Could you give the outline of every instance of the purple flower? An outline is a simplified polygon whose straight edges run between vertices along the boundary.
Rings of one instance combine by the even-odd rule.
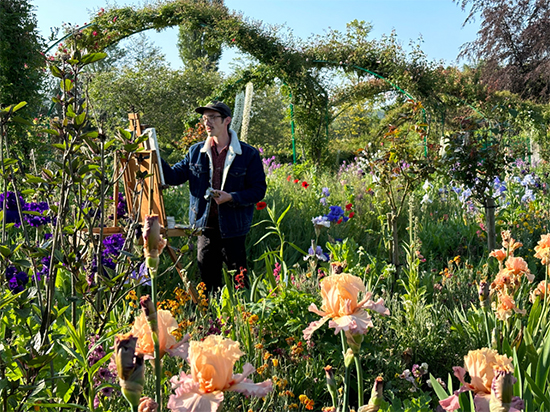
[[[328,261],[330,257],[329,254],[323,252],[323,250],[321,246],[316,246],[314,250],[313,245],[312,243],[312,245],[308,250],[308,256],[304,256],[304,260],[307,260],[311,258],[315,258],[324,262]]]
[[[127,204],[124,196],[120,191],[118,194],[118,199],[116,211],[117,215],[117,218],[121,219],[126,217],[127,209]]]
[[[103,240],[102,261],[102,265],[107,268],[114,270],[116,266],[116,262],[124,246],[125,240],[122,234],[113,234],[115,235],[108,236]],[[91,266],[91,272],[96,274],[97,270],[97,260],[94,255]]]
[[[22,211],[29,212],[38,213],[41,215],[34,214],[24,213],[24,219],[30,226],[34,227],[38,227],[51,222],[51,217],[45,216],[45,212],[49,211],[49,206],[47,202],[40,202],[36,203],[34,202],[23,204]]]
[[[2,211],[5,204],[6,209],[4,218],[6,223],[15,223],[15,227],[19,227],[21,222],[17,206],[17,201],[15,192],[8,191],[0,194],[0,206]],[[25,202],[22,196],[19,194],[19,201],[23,210]]]
[[[15,266],[8,266],[5,273],[6,280],[8,281],[8,288],[14,293],[19,293],[23,291],[28,282],[29,278],[27,273],[23,271],[19,271]]]
[[[330,195],[330,193],[328,187],[323,187],[322,189],[322,193],[324,197],[329,197]]]

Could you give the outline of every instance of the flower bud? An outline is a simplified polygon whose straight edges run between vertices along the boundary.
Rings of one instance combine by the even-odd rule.
[[[383,401],[383,378],[380,376],[375,379],[373,387],[371,391],[371,396],[368,404],[363,406],[359,408],[358,412],[377,412],[380,408]]]
[[[122,392],[124,396],[128,401],[132,407],[138,407],[145,382],[144,377],[144,360],[142,355],[135,353],[137,338],[130,334],[116,335],[114,345],[115,360],[117,367],[117,371]]]
[[[159,256],[166,245],[166,240],[162,238],[160,233],[161,227],[157,214],[145,216],[143,233],[144,245],[144,255],[146,259],[146,263],[147,267],[155,270],[158,268]]]
[[[158,410],[158,404],[152,399],[148,397],[143,397],[140,399],[140,403],[138,408],[138,412],[157,412]]]
[[[140,305],[145,316],[146,317],[151,329],[151,332],[158,333],[158,326],[157,311],[151,299],[150,295],[140,296]]]
[[[486,280],[481,280],[479,284],[479,291],[478,289],[479,299],[483,308],[487,309],[490,307],[489,294],[489,284]]]
[[[513,386],[516,381],[511,372],[501,368],[495,368],[494,373],[494,377],[491,385],[490,412],[509,412],[513,396]]]
[[[324,368],[326,375],[326,382],[328,390],[332,398],[334,404],[335,403],[336,403],[338,398],[337,391],[336,380],[335,382],[334,372],[332,366],[329,365]]]

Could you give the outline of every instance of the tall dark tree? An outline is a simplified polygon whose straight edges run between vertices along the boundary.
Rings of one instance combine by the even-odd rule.
[[[0,0],[0,105],[8,105],[24,101],[28,104],[20,113],[25,116],[36,116],[41,106],[40,92],[44,76],[42,69],[44,65],[44,59],[40,52],[43,47],[43,39],[38,35],[36,18],[33,12],[33,8],[27,0]],[[15,134],[16,146],[23,154],[28,154],[32,145],[23,127],[18,127],[10,130]]]
[[[185,66],[188,67],[192,61],[199,59],[209,61],[211,70],[217,70],[219,61],[221,57],[222,51],[221,42],[209,35],[208,27],[196,27],[188,25],[181,25],[179,28],[178,41],[177,45],[179,50],[179,54]],[[198,3],[206,3],[209,5],[223,6],[223,0],[194,0]]]
[[[453,0],[461,5],[463,10],[470,9],[465,24],[476,17],[481,17],[481,24],[477,39],[463,46],[462,57],[471,57],[479,59],[484,81],[488,84],[490,90],[508,90],[525,98],[547,103],[550,95],[550,0]]]

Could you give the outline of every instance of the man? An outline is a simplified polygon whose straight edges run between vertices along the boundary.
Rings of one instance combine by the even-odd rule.
[[[241,271],[247,267],[245,243],[246,236],[250,229],[255,204],[265,197],[266,187],[265,174],[258,150],[247,144],[239,141],[235,132],[229,128],[231,121],[231,111],[228,106],[221,102],[213,102],[205,106],[197,108],[196,112],[201,114],[208,136],[205,141],[192,146],[184,159],[171,167],[162,159],[162,164],[165,182],[170,185],[178,185],[188,181],[190,193],[190,207],[189,214],[190,224],[203,230],[198,239],[197,259],[200,275],[208,290],[214,291],[223,285],[222,263],[225,262],[229,270]]]

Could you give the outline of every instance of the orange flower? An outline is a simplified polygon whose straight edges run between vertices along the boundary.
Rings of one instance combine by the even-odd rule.
[[[321,320],[313,322],[303,331],[304,339],[309,340],[313,332],[330,319],[329,327],[335,328],[335,335],[341,330],[354,334],[365,334],[368,328],[373,326],[370,316],[365,309],[370,309],[385,315],[389,315],[389,311],[384,305],[383,298],[375,302],[371,300],[372,295],[371,291],[366,293],[366,289],[362,281],[359,277],[345,273],[329,275],[323,279],[321,285],[321,294],[323,302],[320,311],[315,304],[311,304],[308,309],[313,312],[323,317]],[[364,298],[358,302],[359,291],[365,293]]]
[[[547,235],[542,235],[540,241],[539,239],[538,245],[534,247],[535,252],[536,252],[534,256],[539,259],[541,259],[541,263],[544,265],[550,264],[550,234],[545,234]]]
[[[168,408],[174,411],[201,412],[215,412],[223,400],[225,391],[233,391],[240,392],[248,396],[263,397],[273,389],[271,379],[257,384],[245,378],[256,370],[249,362],[244,365],[242,374],[233,374],[234,365],[244,353],[239,348],[239,343],[218,335],[209,335],[202,341],[191,341],[189,351],[189,362],[191,366],[191,374],[187,375],[183,372],[178,376],[171,377],[171,381],[175,394],[171,395],[168,402]]]
[[[160,357],[162,358],[166,352],[173,356],[183,357],[183,359],[187,358],[187,351],[189,334],[182,340],[178,342],[172,334],[179,327],[177,322],[172,315],[170,311],[166,310],[158,310],[157,315]],[[144,355],[146,359],[154,359],[154,346],[150,326],[144,311],[135,320],[134,324],[130,333],[138,338],[136,351]]]
[[[492,251],[489,256],[491,257],[495,257],[499,262],[503,262],[506,258],[506,250],[504,249],[496,249]]]
[[[537,297],[541,295],[541,299],[550,295],[550,284],[548,285],[547,286],[546,281],[541,281],[534,290],[532,290],[530,294],[530,298],[529,298],[532,303],[534,303]]]
[[[501,232],[502,242],[503,248],[507,250],[509,256],[513,256],[514,251],[518,248],[524,245],[520,242],[516,242],[511,236],[511,235],[510,231],[506,230]]]
[[[521,277],[521,275],[525,275],[530,283],[534,280],[534,275],[531,274],[526,261],[523,258],[510,256],[507,260],[505,264],[505,270],[506,270],[512,273],[516,276]]]

